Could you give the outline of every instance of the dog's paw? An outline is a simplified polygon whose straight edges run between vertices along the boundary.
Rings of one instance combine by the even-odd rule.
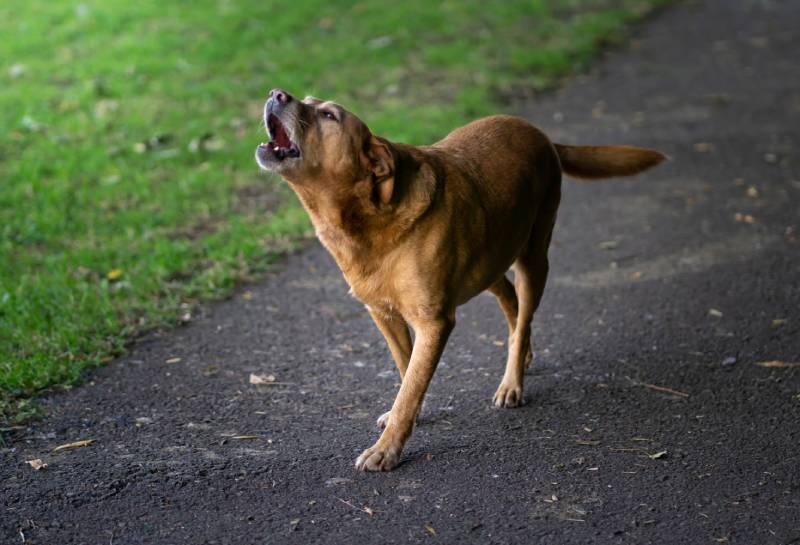
[[[494,406],[500,408],[512,408],[520,406],[523,400],[523,389],[521,385],[516,385],[512,386],[501,383],[494,396],[493,401]]]
[[[384,413],[377,419],[376,423],[379,428],[384,429],[387,425],[389,421],[389,419],[391,415],[391,411],[388,411]]]
[[[400,452],[398,450],[382,447],[377,444],[367,449],[358,457],[355,463],[356,469],[364,471],[389,471],[398,465]]]

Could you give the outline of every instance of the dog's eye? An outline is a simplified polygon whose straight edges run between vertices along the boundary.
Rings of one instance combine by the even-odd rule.
[[[334,113],[328,110],[321,110],[319,114],[328,119],[336,121],[336,117]]]

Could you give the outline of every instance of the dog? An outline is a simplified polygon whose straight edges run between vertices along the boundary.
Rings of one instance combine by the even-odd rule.
[[[254,154],[260,168],[281,175],[296,193],[310,217],[319,240],[333,256],[356,298],[362,302],[386,340],[402,381],[391,410],[380,417],[381,437],[355,460],[356,468],[367,471],[388,471],[395,467],[411,434],[427,388],[455,323],[455,309],[486,289],[496,296],[508,324],[508,353],[505,372],[492,400],[496,407],[516,407],[523,402],[523,372],[532,359],[531,322],[543,294],[548,273],[548,250],[560,200],[562,172],[575,178],[591,179],[633,175],[661,163],[666,157],[658,151],[630,146],[576,146],[552,143],[543,132],[521,118],[504,115],[483,118],[458,128],[431,146],[414,146],[392,142],[372,133],[363,121],[336,103],[308,97],[300,101],[282,89],[271,90],[262,113],[270,142],[259,144]],[[514,271],[513,284],[505,275],[510,268]]]

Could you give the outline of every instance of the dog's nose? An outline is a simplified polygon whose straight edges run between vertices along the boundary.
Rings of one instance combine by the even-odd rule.
[[[288,104],[292,99],[291,95],[284,91],[276,88],[277,89],[272,89],[269,93],[269,97],[273,99],[282,104]]]

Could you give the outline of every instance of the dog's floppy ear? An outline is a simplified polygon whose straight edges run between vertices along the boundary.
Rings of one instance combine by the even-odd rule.
[[[394,174],[395,169],[394,158],[388,144],[381,139],[371,134],[365,145],[365,153],[368,164],[368,168],[371,173],[373,184],[373,191],[381,203],[385,205],[391,201],[394,189]]]

